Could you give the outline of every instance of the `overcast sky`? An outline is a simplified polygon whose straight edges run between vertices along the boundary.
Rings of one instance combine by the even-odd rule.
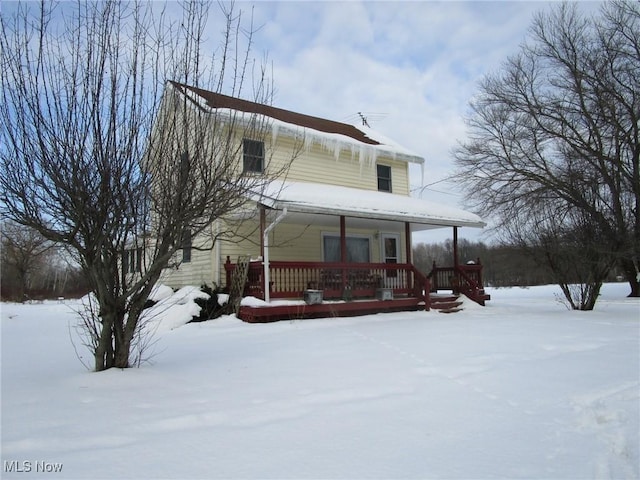
[[[526,35],[534,14],[552,7],[553,3],[543,2],[472,1],[440,2],[375,2],[280,1],[276,2],[238,3],[240,9],[249,10],[253,4],[255,23],[262,26],[255,38],[256,52],[266,51],[272,63],[275,89],[274,106],[348,123],[358,123],[357,112],[364,112],[372,128],[425,157],[425,185],[445,178],[453,168],[451,149],[465,134],[463,117],[468,110],[468,103],[483,75],[498,69],[507,56],[515,53]],[[441,183],[435,185],[422,196],[426,199],[463,206],[463,200],[452,185]],[[580,2],[585,11],[596,11],[600,3]],[[420,185],[420,169],[412,169],[412,184]],[[452,233],[444,232],[444,239]]]
[[[244,25],[253,11],[254,25],[260,27],[254,37],[253,54],[260,59],[266,55],[273,69],[274,106],[342,122],[359,124],[358,112],[363,112],[372,128],[426,158],[424,185],[432,185],[421,195],[424,199],[464,207],[462,194],[451,184],[440,182],[453,172],[451,151],[456,142],[465,138],[464,116],[480,79],[486,74],[498,70],[507,57],[517,52],[526,35],[535,13],[551,9],[558,2],[526,1],[255,1],[238,0],[235,8],[243,11]],[[209,36],[214,52],[222,37],[222,18],[214,2],[209,17]],[[420,167],[411,166],[411,184],[417,188],[422,184]],[[587,13],[597,12],[601,2],[580,1],[579,6]],[[169,0],[168,7],[180,18],[180,5]],[[450,236],[450,231],[425,239],[439,241]],[[464,231],[466,237],[483,238],[475,231]],[[8,14],[16,4],[10,1],[3,4]],[[60,2],[61,12],[75,4]]]

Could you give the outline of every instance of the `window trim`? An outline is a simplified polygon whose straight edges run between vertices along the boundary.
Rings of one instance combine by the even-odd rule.
[[[377,187],[378,191],[390,193],[393,191],[392,184],[392,168],[390,165],[380,164],[376,164],[377,183]],[[388,169],[388,177],[381,176],[380,167],[384,167],[384,168]],[[388,182],[388,190],[381,188],[381,181],[385,181]]]
[[[368,234],[345,234],[346,239],[351,238],[357,238],[366,239],[368,242],[368,252],[369,259],[365,262],[356,262],[359,263],[371,263],[373,254],[373,239],[372,235]],[[325,237],[332,237],[340,239],[340,234],[336,232],[322,232],[321,237],[321,246],[322,262],[329,262],[326,260],[325,243]],[[349,263],[348,258],[346,263]],[[340,262],[340,260],[337,261]]]
[[[144,254],[144,247],[134,247],[125,249],[123,259],[123,269],[125,273],[129,274],[142,272],[142,265]]]
[[[264,141],[247,138],[243,138],[243,163],[242,170],[244,174],[262,174],[265,170],[265,145]],[[260,151],[258,155],[250,151],[252,147],[259,147]],[[253,168],[249,168],[250,166],[255,168],[256,164],[261,169]]]
[[[182,263],[191,263],[192,259],[192,237],[191,230],[188,229],[183,232],[183,236],[181,244],[182,254]]]

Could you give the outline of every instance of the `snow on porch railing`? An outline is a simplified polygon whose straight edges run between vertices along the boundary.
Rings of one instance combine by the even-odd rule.
[[[282,261],[271,261],[270,266],[270,298],[301,298],[305,289],[316,289],[323,290],[323,298],[368,298],[375,297],[377,288],[391,288],[395,295],[409,295],[424,299],[429,290],[427,279],[410,264],[362,263],[306,262]],[[260,260],[250,264],[245,294],[264,298],[263,264]],[[228,287],[230,283],[235,266],[228,257],[225,266]]]

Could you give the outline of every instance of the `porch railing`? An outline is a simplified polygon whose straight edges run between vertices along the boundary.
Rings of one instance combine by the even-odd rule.
[[[430,288],[427,278],[410,264],[370,263],[299,262],[286,261],[270,261],[270,298],[301,298],[305,289],[316,289],[323,290],[323,296],[328,299],[343,298],[368,298],[375,297],[377,288],[390,288],[395,295],[408,295],[427,301]],[[245,294],[264,299],[264,282],[263,278],[264,268],[262,261],[250,262],[245,290]],[[231,286],[231,279],[235,266],[228,257],[225,266],[227,287]]]
[[[436,292],[439,290],[452,290],[452,292],[457,294],[461,293],[480,304],[484,305],[485,300],[489,300],[490,296],[485,294],[482,274],[483,267],[479,258],[475,263],[471,263],[463,265],[458,265],[450,267],[438,267],[434,261],[431,272],[427,276],[430,282],[432,292]]]

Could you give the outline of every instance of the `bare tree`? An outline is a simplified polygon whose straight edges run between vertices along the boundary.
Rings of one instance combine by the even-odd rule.
[[[119,1],[81,2],[75,4],[21,4],[1,16],[2,35],[0,39],[2,98],[0,109],[0,183],[3,214],[74,251],[99,306],[91,345],[97,371],[113,367],[128,368],[143,306],[163,270],[186,239],[206,238],[207,249],[225,232],[210,226],[244,204],[248,193],[268,183],[269,175],[243,175],[237,161],[243,133],[253,138],[264,133],[265,121],[256,116],[216,115],[179,90],[186,84],[236,96],[248,91],[254,101],[270,103],[271,89],[262,63],[256,64],[250,57],[254,30],[232,6],[218,5],[224,32],[214,51],[204,56],[205,35],[210,5],[206,2],[187,2],[180,5],[180,17],[172,21],[168,11],[177,5]],[[131,274],[122,262],[136,258],[136,272]],[[128,252],[144,252],[133,258]]]
[[[472,103],[472,113],[468,119],[470,135],[455,151],[456,163],[474,209],[496,218],[499,226],[531,226],[527,219],[544,211],[555,217],[554,223],[567,219],[562,231],[571,231],[587,223],[601,243],[593,250],[602,253],[604,264],[611,255],[622,268],[631,286],[631,296],[640,296],[640,288],[637,277],[640,258],[640,8],[637,2],[616,1],[604,3],[599,16],[591,18],[581,14],[579,4],[559,4],[549,14],[541,13],[533,19],[530,41],[522,46],[519,54],[508,59],[499,73],[487,76],[480,85],[480,91]],[[570,219],[580,217],[580,225],[572,224]],[[541,230],[532,229],[527,234],[534,235]]]
[[[50,252],[54,245],[35,230],[13,222],[5,221],[1,227],[2,253],[2,284],[13,284],[17,290],[13,296],[17,300],[21,302],[28,298],[29,289],[34,285],[35,277],[39,271],[43,270],[46,263],[46,254]]]
[[[522,253],[529,256],[536,263],[550,272],[550,278],[559,285],[566,302],[574,310],[592,310],[595,306],[601,288],[617,258],[609,249],[602,233],[594,229],[589,219],[576,209],[568,209],[564,211],[552,203],[538,205],[538,209],[530,210],[528,218],[505,224],[504,228],[510,241],[515,243]]]

